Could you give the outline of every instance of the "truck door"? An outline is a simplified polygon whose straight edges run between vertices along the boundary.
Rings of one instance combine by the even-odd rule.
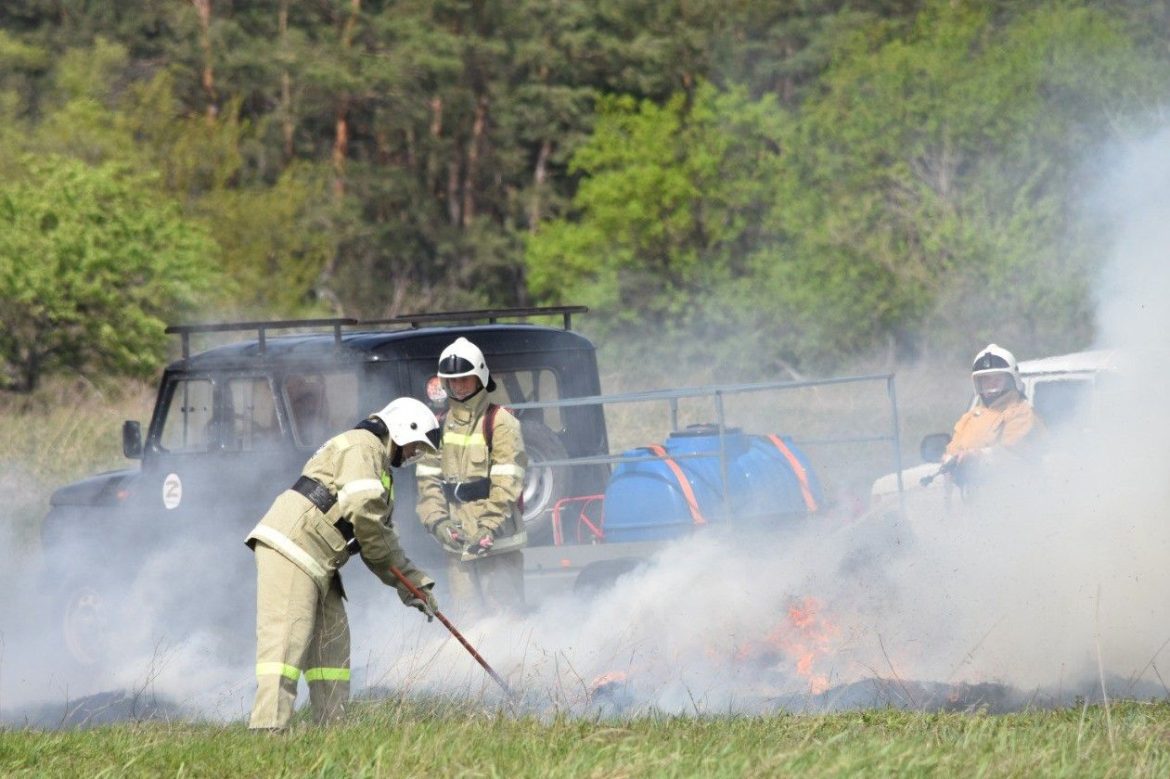
[[[139,500],[151,514],[153,529],[175,536],[192,530],[204,538],[213,525],[217,533],[227,531],[226,543],[243,533],[258,519],[275,495],[294,481],[299,470],[298,456],[291,450],[279,420],[272,381],[263,375],[229,376],[174,376],[165,388],[144,461]]]

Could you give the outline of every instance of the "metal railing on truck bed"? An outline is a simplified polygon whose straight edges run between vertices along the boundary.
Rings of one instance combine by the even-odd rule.
[[[548,409],[595,405],[604,406],[608,415],[618,406],[640,403],[665,403],[668,410],[670,434],[685,432],[680,424],[681,404],[686,401],[708,399],[711,405],[708,426],[718,445],[718,464],[723,517],[732,517],[732,480],[729,468],[732,458],[728,450],[730,435],[739,432],[731,426],[727,406],[731,397],[773,392],[813,391],[840,385],[885,384],[885,427],[869,433],[792,437],[789,442],[801,447],[888,444],[889,458],[879,471],[901,473],[902,463],[895,380],[894,374],[873,374],[804,381],[785,381],[716,385],[666,390],[644,391],[511,404],[510,408],[521,414],[528,410]],[[547,460],[529,463],[531,469],[574,468],[627,465],[652,462],[665,463],[674,473],[683,492],[688,492],[686,480],[672,461],[712,457],[710,453],[675,452],[668,455],[659,447],[634,447],[621,453]],[[552,543],[558,546],[565,542],[561,513],[573,503],[581,504],[578,520],[578,539],[593,543],[605,540],[603,521],[586,512],[604,508],[601,495],[580,495],[561,499],[550,509],[553,513]],[[785,445],[776,434],[764,436],[783,451]],[[609,425],[611,440],[615,437],[614,425]],[[789,461],[799,470],[799,466],[788,452]],[[689,496],[693,514],[694,498]],[[702,523],[696,513],[696,524]]]

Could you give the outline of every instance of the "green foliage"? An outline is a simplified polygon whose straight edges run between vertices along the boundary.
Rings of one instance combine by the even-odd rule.
[[[913,0],[777,2],[520,0],[510,3],[393,1],[210,3],[205,17],[196,3],[55,3],[15,0],[0,7],[0,146],[0,177],[14,176],[17,152],[60,155],[159,176],[157,186],[218,242],[223,270],[239,293],[225,308],[250,316],[332,312],[381,316],[409,310],[531,303],[532,298],[591,304],[603,335],[650,326],[659,337],[700,344],[696,358],[746,353],[762,371],[831,369],[851,355],[960,348],[993,337],[1025,353],[1084,345],[1092,336],[1092,279],[1110,240],[1108,229],[1079,208],[1109,143],[1141,132],[1159,117],[1169,79],[1165,5],[1123,0],[1030,0],[1026,3]]]
[[[44,374],[62,370],[144,376],[156,371],[165,354],[166,338],[162,331],[168,319],[196,308],[213,287],[217,249],[204,230],[186,220],[151,187],[113,165],[93,167],[57,156],[24,160],[25,174],[0,183],[0,356],[5,389],[32,391]]]
[[[1092,282],[1110,236],[1084,214],[1082,198],[1097,150],[1148,125],[1148,110],[1170,81],[1165,60],[1152,59],[1117,18],[1077,2],[1022,7],[930,1],[913,21],[838,16],[833,55],[815,90],[789,113],[732,87],[681,92],[665,105],[616,97],[602,99],[594,135],[574,154],[572,171],[582,176],[570,214],[547,224],[528,243],[529,286],[540,299],[583,301],[600,310],[607,322],[648,323],[659,339],[676,334],[702,355],[750,354],[752,364],[790,370],[831,369],[848,357],[885,348],[892,357],[924,348],[964,348],[974,341],[1000,340],[1027,352],[1078,348],[1092,339]],[[735,350],[712,344],[733,332]]]
[[[1025,349],[1070,348],[1086,343],[1091,335],[1090,278],[1102,255],[1102,242],[1086,233],[1078,212],[1086,160],[1120,131],[1119,116],[1141,119],[1142,102],[1160,93],[1168,78],[1106,14],[1071,2],[995,16],[981,3],[931,3],[908,34],[876,28],[855,38],[823,80],[825,92],[806,104],[788,144],[790,165],[785,166],[777,219],[794,239],[787,261],[771,265],[789,282],[829,268],[839,294],[827,296],[820,319],[832,327],[819,348],[831,351],[863,347],[876,335],[894,338],[907,348],[927,340],[947,346],[991,339],[1026,345]],[[857,311],[872,313],[872,318],[851,317]]]
[[[329,234],[330,223],[323,215],[321,174],[310,166],[288,168],[272,186],[243,188],[225,187],[212,191],[194,203],[190,210],[211,230],[223,253],[222,268],[239,291],[232,299],[236,309],[262,315],[271,312],[295,313],[312,311],[312,290],[333,249],[333,242]]]
[[[746,273],[745,252],[761,240],[761,215],[770,199],[770,187],[777,174],[783,117],[772,99],[750,100],[741,89],[723,93],[708,84],[698,86],[691,103],[681,94],[664,106],[622,98],[606,99],[601,103],[595,133],[575,154],[572,169],[585,175],[574,201],[576,217],[551,223],[528,241],[529,282],[534,292],[545,299],[586,302],[610,321],[627,324],[645,320],[657,328],[675,329],[707,309],[714,292]]]

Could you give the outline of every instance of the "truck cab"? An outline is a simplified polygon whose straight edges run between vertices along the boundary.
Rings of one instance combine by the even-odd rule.
[[[462,335],[483,350],[497,385],[491,399],[504,406],[597,395],[600,390],[594,345],[570,328],[572,314],[585,311],[580,306],[425,314],[372,322],[337,319],[179,325],[167,329],[182,340],[182,356],[163,371],[153,412],[145,425],[135,419],[123,425],[123,451],[139,466],[103,474],[57,489],[41,529],[50,581],[57,586],[66,646],[80,662],[97,658],[102,648],[89,645],[112,589],[130,582],[148,558],[172,553],[186,576],[195,580],[233,550],[239,551],[239,581],[210,576],[204,587],[248,589],[253,573],[243,538],[276,497],[296,479],[306,459],[326,438],[352,426],[396,396],[410,396],[426,400],[441,350]],[[542,406],[516,410],[532,463],[607,453],[608,445],[602,408],[587,405],[570,407]],[[605,470],[529,468],[524,488],[524,521],[531,537],[537,540],[550,536],[552,507],[564,496],[604,489]],[[415,519],[415,481],[405,472],[395,481],[395,525],[410,556],[426,570],[440,571],[442,552]],[[192,352],[192,339],[227,333],[245,340]],[[535,316],[561,318],[562,327],[507,321]]]

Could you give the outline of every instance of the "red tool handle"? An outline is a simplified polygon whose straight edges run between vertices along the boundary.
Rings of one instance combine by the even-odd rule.
[[[514,694],[505,682],[444,615],[437,609],[433,612],[439,620],[498,684],[502,688],[509,698],[513,698]],[[425,603],[428,602],[427,594],[414,585],[398,568],[391,566],[390,571],[408,590],[412,595]]]

